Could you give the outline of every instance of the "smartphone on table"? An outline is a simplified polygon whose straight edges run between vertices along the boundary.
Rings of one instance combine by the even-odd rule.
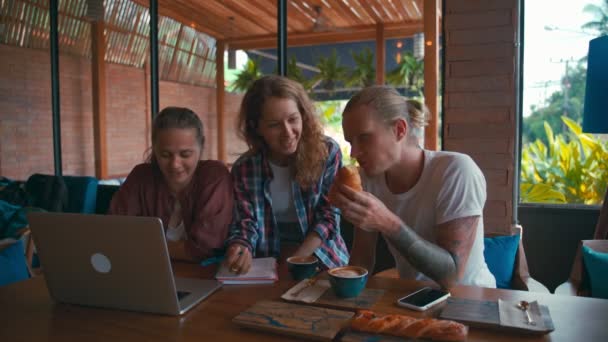
[[[442,290],[434,289],[430,287],[424,287],[404,297],[400,298],[397,302],[398,305],[409,309],[420,311],[424,311],[435,305],[440,303],[445,300],[450,296],[449,292]]]

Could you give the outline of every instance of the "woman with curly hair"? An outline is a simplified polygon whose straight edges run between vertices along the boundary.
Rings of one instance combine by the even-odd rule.
[[[246,273],[251,265],[252,258],[271,256],[309,256],[315,254],[325,269],[345,265],[348,261],[348,253],[339,229],[339,211],[329,203],[327,194],[337,172],[341,166],[341,153],[338,144],[329,137],[324,136],[312,102],[300,84],[287,78],[278,76],[265,76],[255,82],[243,97],[238,120],[239,135],[248,143],[249,150],[236,161],[232,168],[235,202],[228,246],[226,262],[231,271],[237,273]]]

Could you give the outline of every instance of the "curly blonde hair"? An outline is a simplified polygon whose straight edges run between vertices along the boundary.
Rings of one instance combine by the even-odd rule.
[[[304,189],[309,189],[317,183],[323,171],[328,152],[322,128],[316,115],[314,106],[304,89],[300,84],[285,77],[270,75],[256,80],[246,93],[242,101],[237,123],[239,136],[247,142],[250,154],[264,151],[268,148],[266,143],[258,133],[259,122],[262,116],[262,109],[266,100],[271,97],[294,100],[302,117],[302,134],[294,157],[295,163],[295,181]]]

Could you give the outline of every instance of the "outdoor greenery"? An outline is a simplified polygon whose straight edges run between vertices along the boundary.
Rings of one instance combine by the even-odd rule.
[[[524,144],[533,142],[540,138],[546,145],[548,142],[545,133],[545,124],[549,125],[553,132],[559,134],[566,131],[566,127],[560,117],[565,116],[580,124],[582,121],[582,112],[584,100],[584,93],[586,78],[586,63],[579,61],[573,68],[566,64],[566,71],[560,82],[561,86],[559,90],[550,95],[544,107],[532,107],[532,114],[524,119],[522,138]]]
[[[604,0],[604,1],[601,5],[589,4],[585,5],[584,11],[593,15],[595,20],[585,23],[581,28],[591,30],[596,32],[598,36],[608,35],[608,0]]]
[[[387,80],[389,84],[397,87],[404,86],[411,92],[418,94],[418,96],[422,97],[422,91],[424,83],[424,64],[422,59],[417,59],[411,52],[407,52],[402,55],[401,60],[398,62],[398,66],[387,75]]]
[[[562,116],[562,121],[569,131],[565,134],[555,134],[548,122],[544,125],[547,141],[547,145],[539,139],[532,143],[528,144],[522,149],[521,180],[520,186],[522,202],[565,203],[577,203],[591,205],[601,204],[604,193],[608,185],[608,142],[601,140],[590,134],[582,133],[581,126],[566,116]]]
[[[308,79],[298,64],[294,55],[289,58],[287,64],[287,77],[301,83],[308,92],[313,93],[315,89],[323,89],[332,92],[342,85],[349,88],[361,88],[375,84],[376,76],[374,53],[369,47],[358,52],[350,51],[354,64],[353,68],[348,68],[342,64],[335,48],[328,56],[320,56],[316,65],[320,72]],[[416,97],[422,97],[422,92],[424,80],[424,68],[423,61],[415,58],[412,53],[406,52],[401,57],[396,68],[387,74],[387,83],[399,88],[405,87],[407,93]],[[243,69],[237,72],[234,80],[228,90],[239,92],[245,92],[253,82],[262,75],[260,58],[253,58],[248,60]]]
[[[320,70],[318,74],[313,77],[315,84],[319,84],[324,89],[331,91],[333,91],[338,83],[343,82],[346,78],[347,72],[347,68],[340,64],[340,61],[335,48],[329,56],[320,56],[316,66]]]
[[[355,67],[351,71],[346,80],[345,85],[348,87],[364,87],[373,85],[375,83],[376,75],[374,63],[374,55],[370,48],[366,48],[359,53],[351,51],[351,55],[355,63]]]
[[[262,73],[260,67],[260,58],[255,59],[251,58],[246,62],[244,69],[237,74],[235,79],[231,86],[231,91],[244,92],[253,84],[253,82],[262,76]]]
[[[560,81],[560,89],[551,94],[543,106],[532,108],[532,114],[524,119],[522,138],[523,143],[521,165],[520,200],[524,202],[584,204],[591,205],[601,204],[608,185],[608,142],[590,134],[584,134],[581,129],[586,77],[586,57],[578,61],[565,61],[565,72]],[[583,10],[593,15],[594,19],[582,25],[581,29],[591,31],[598,36],[608,35],[608,0],[604,0],[601,5],[589,4]]]

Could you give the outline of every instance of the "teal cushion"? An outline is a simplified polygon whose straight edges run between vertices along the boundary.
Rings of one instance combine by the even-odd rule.
[[[95,213],[96,205],[98,181],[96,178],[87,176],[62,176],[68,189],[68,204],[65,212],[90,214]]]
[[[16,242],[5,248],[0,251],[0,286],[27,279],[29,278],[29,273],[27,268],[27,264],[25,256],[24,245],[22,240],[17,240]]]
[[[496,279],[497,288],[502,288],[509,289],[513,274],[515,262],[515,258],[519,244],[520,236],[518,235],[513,235],[511,236],[500,236],[489,238],[484,238],[484,257],[490,271]]]
[[[608,299],[608,253],[604,253],[598,252],[587,246],[583,245],[582,249],[583,251],[583,257],[585,268],[589,276],[591,288],[591,293],[592,297]]]

